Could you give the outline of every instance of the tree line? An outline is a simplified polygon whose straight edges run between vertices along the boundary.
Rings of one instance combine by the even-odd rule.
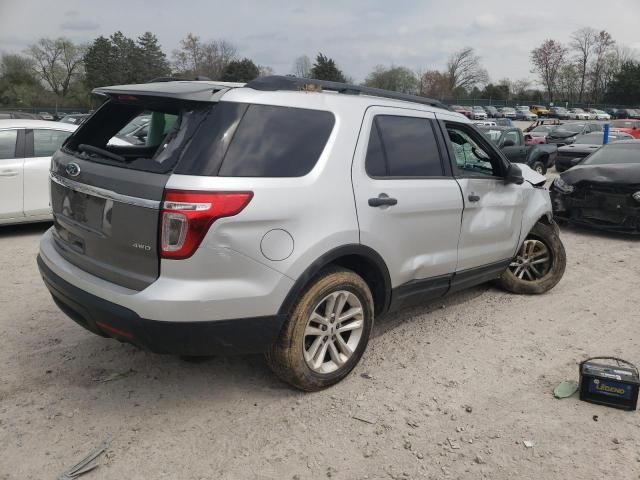
[[[107,37],[101,36],[86,44],[77,44],[66,38],[42,38],[21,53],[3,53],[0,57],[0,105],[20,108],[32,106],[86,106],[90,104],[90,90],[99,86],[121,84],[142,83],[161,77],[192,79],[204,77],[214,80],[245,83],[259,76],[273,74],[271,67],[254,63],[251,59],[241,56],[233,43],[222,39],[206,40],[192,33],[183,38],[177,48],[167,56],[153,32],[146,32],[136,38],[130,38],[118,31]],[[536,74],[543,90],[533,88],[529,79],[491,81],[480,57],[472,47],[463,48],[449,55],[445,68],[417,71],[401,66],[376,65],[362,83],[367,86],[430,97],[447,101],[477,98],[485,98],[501,102],[517,99],[521,101],[592,102],[607,102],[615,104],[640,104],[640,65],[633,51],[616,43],[609,32],[583,28],[572,34],[570,43],[566,45],[550,38],[531,51],[531,73]],[[300,77],[353,83],[352,79],[328,56],[319,52],[313,60],[305,54],[294,60],[289,74]]]

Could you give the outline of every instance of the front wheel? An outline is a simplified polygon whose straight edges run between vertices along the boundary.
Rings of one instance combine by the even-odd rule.
[[[372,295],[367,285],[361,277],[352,271],[344,269],[333,268],[327,270],[316,279],[302,296],[294,308],[277,341],[267,353],[266,359],[275,374],[288,383],[299,389],[306,391],[317,391],[339,382],[353,369],[362,356],[367,345],[374,319],[374,311]]]
[[[507,269],[501,276],[499,280],[500,286],[510,292],[521,294],[540,294],[549,291],[562,279],[566,266],[566,255],[564,247],[559,237],[558,229],[542,223],[537,223],[526,238],[523,244]]]

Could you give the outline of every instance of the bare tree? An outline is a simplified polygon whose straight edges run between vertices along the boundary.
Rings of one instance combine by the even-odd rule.
[[[466,47],[450,55],[448,60],[445,74],[450,92],[452,93],[457,89],[461,88],[469,90],[478,85],[486,84],[489,78],[487,72],[480,64],[480,57],[476,55],[473,47]]]
[[[83,56],[86,47],[75,44],[68,39],[60,37],[56,39],[41,38],[37,43],[30,46],[26,51],[27,55],[33,59],[33,67],[36,74],[51,90],[58,97],[64,98],[69,91],[72,80],[81,73]]]
[[[605,92],[607,73],[607,67],[611,55],[614,54],[615,41],[609,33],[603,30],[596,35],[594,47],[594,58],[591,69],[591,75],[592,96],[594,101],[598,101]]]
[[[560,43],[551,39],[547,39],[537,48],[531,51],[531,61],[534,67],[531,73],[537,73],[548,94],[549,101],[553,101],[554,97],[554,91],[557,81],[558,73],[560,68],[563,64],[568,50]]]
[[[580,93],[581,68],[579,64],[567,63],[560,67],[558,74],[556,89],[559,95],[561,95],[563,100],[571,102],[580,101]]]
[[[311,70],[312,66],[310,58],[306,54],[296,58],[294,61],[292,72],[296,77],[303,78],[308,78],[311,74]]]
[[[274,71],[272,67],[268,66],[259,65],[258,67],[260,72],[260,76],[269,76],[274,74]]]
[[[576,53],[576,63],[578,67],[578,72],[580,76],[579,81],[580,83],[578,95],[578,101],[582,102],[585,91],[586,84],[588,73],[589,62],[597,39],[597,31],[589,27],[584,27],[574,32],[571,37],[570,46]]]
[[[420,76],[418,89],[419,91],[419,95],[443,100],[451,95],[451,91],[450,93],[447,80],[444,74],[435,70],[429,70]]]
[[[173,51],[174,65],[175,70],[183,75],[194,76],[202,75],[210,78],[214,80],[219,80],[228,64],[238,59],[237,50],[233,44],[224,40],[215,40],[207,42],[202,42],[199,36],[189,33],[180,43],[180,48]]]

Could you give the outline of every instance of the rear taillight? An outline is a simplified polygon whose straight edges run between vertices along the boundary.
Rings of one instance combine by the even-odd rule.
[[[245,208],[253,196],[253,192],[198,192],[167,190],[164,197],[161,215],[160,248],[161,257],[169,259],[184,259],[190,257],[199,246],[212,223],[217,219],[236,215]]]

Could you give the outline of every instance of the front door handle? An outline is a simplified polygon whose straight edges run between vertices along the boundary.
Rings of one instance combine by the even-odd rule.
[[[0,173],[0,177],[14,177],[18,175],[18,171],[14,170],[1,170]]]
[[[477,202],[480,200],[480,196],[474,193],[470,193],[468,196],[468,200],[471,202]]]
[[[397,204],[397,199],[389,197],[386,193],[381,193],[378,197],[370,198],[368,201],[368,205],[372,207],[387,206],[392,206]]]

